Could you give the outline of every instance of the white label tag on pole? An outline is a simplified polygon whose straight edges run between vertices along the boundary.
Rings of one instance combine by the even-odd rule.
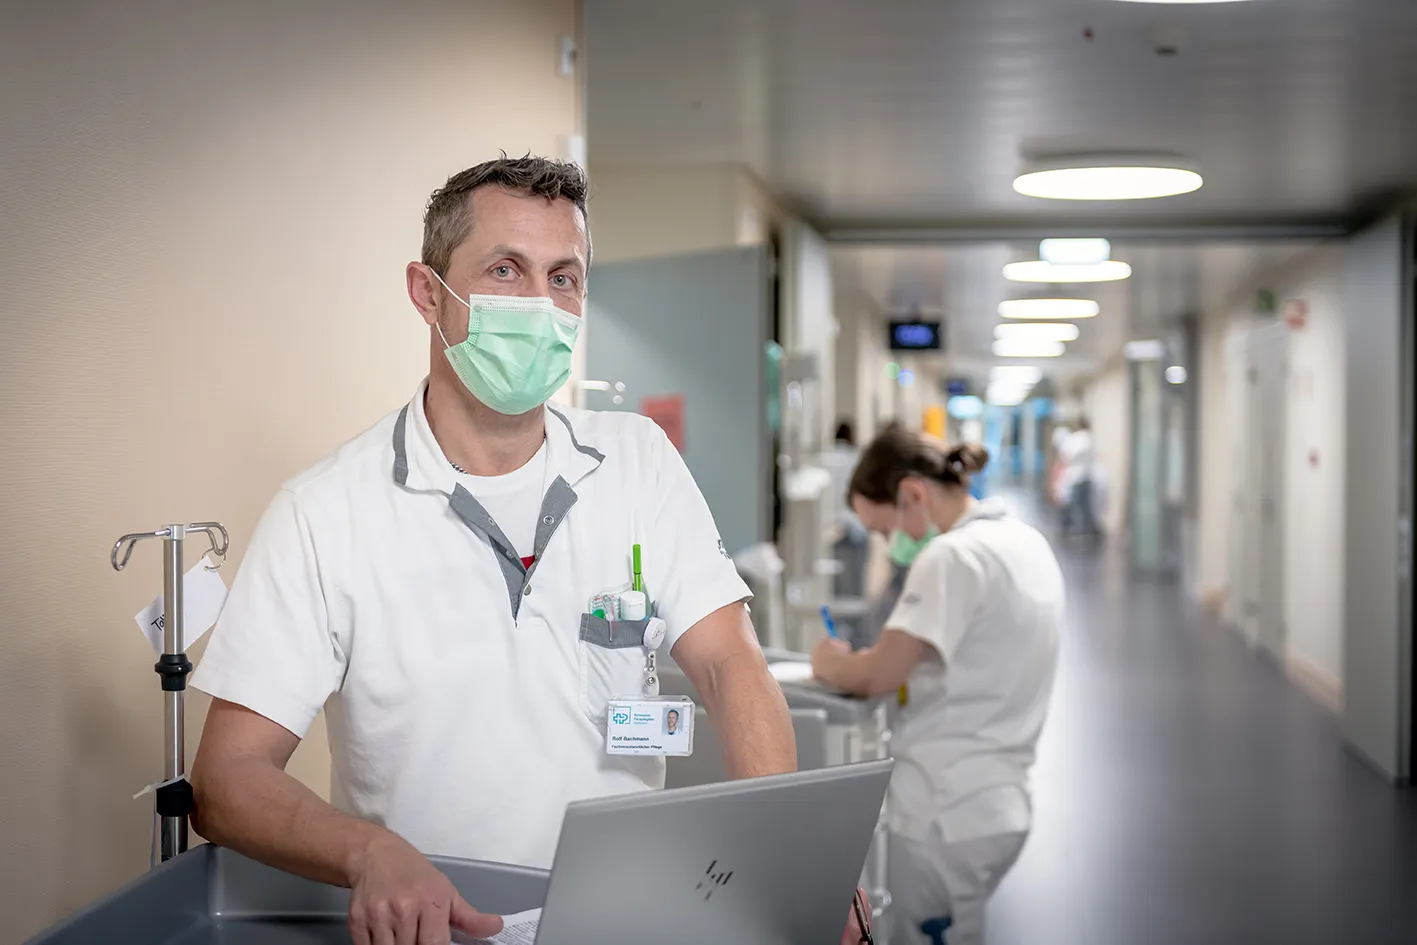
[[[184,607],[183,623],[184,647],[190,647],[214,625],[227,599],[228,590],[219,572],[211,569],[208,557],[204,555],[183,577]],[[133,618],[158,654],[163,652],[164,611],[164,596],[160,595]]]

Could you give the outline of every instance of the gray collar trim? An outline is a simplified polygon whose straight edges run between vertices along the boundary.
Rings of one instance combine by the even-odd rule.
[[[535,560],[529,569],[524,566],[519,555],[501,529],[478,500],[459,483],[449,498],[450,507],[471,531],[487,542],[497,561],[507,589],[512,616],[516,620],[523,595],[530,593],[531,580],[555,532],[578,499],[577,493],[559,476],[548,488],[543,501],[535,534],[534,549]]]
[[[395,482],[402,487],[406,487],[408,478],[409,470],[406,441],[406,434],[409,408],[406,404],[400,412],[396,421],[392,437],[394,454],[393,477]]]
[[[546,408],[547,412],[555,416],[565,425],[574,448],[583,454],[593,459],[598,463],[603,462],[605,458],[604,454],[592,447],[586,446],[579,442],[569,418],[548,404]]]

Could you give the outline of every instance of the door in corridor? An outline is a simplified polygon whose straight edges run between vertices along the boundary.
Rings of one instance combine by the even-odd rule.
[[[1247,416],[1245,450],[1245,503],[1246,613],[1257,642],[1281,662],[1285,659],[1286,647],[1283,574],[1284,570],[1283,517],[1285,428],[1288,420],[1286,402],[1288,329],[1282,324],[1271,324],[1251,332],[1246,344],[1246,380]]]

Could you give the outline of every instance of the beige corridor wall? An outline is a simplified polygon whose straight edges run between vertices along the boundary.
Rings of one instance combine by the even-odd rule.
[[[735,246],[764,244],[780,210],[756,180],[742,167],[729,164],[627,166],[595,163],[592,156],[592,190],[589,209],[594,235],[595,262],[607,263],[700,252]]]
[[[1127,521],[1127,504],[1130,492],[1131,448],[1132,432],[1131,403],[1132,399],[1129,364],[1119,360],[1108,366],[1090,381],[1083,395],[1084,412],[1092,426],[1096,462],[1104,472],[1106,483],[1104,505],[1098,512],[1104,531],[1113,536],[1123,536]]]
[[[1239,549],[1243,549],[1243,507],[1234,500],[1245,484],[1244,447],[1256,433],[1247,428],[1248,382],[1243,373],[1245,343],[1249,333],[1270,323],[1252,312],[1256,288],[1270,289],[1281,301],[1302,300],[1309,310],[1305,327],[1289,333],[1285,374],[1285,414],[1272,420],[1284,425],[1282,529],[1284,548],[1283,573],[1286,660],[1290,669],[1323,703],[1336,710],[1342,696],[1344,620],[1344,577],[1341,565],[1344,539],[1346,341],[1343,328],[1351,315],[1345,276],[1348,246],[1338,242],[1315,247],[1278,268],[1255,273],[1231,297],[1212,306],[1202,316],[1200,389],[1198,593],[1204,599],[1229,601],[1225,613],[1242,621]]]
[[[462,0],[193,3],[131,0],[8,5],[0,38],[0,408],[5,468],[0,504],[0,824],[0,941],[14,942],[139,873],[146,866],[152,804],[128,798],[161,774],[161,701],[151,651],[130,619],[161,587],[158,547],[141,547],[125,574],[110,571],[107,552],[116,535],[180,520],[222,519],[231,529],[238,564],[255,522],[276,486],[405,400],[427,367],[427,336],[404,295],[403,264],[418,254],[421,206],[448,174],[496,153],[553,153],[578,126],[576,80],[557,74],[557,39],[576,30],[575,0]],[[321,731],[298,755],[300,776],[325,791],[328,768]],[[205,706],[196,698],[188,716],[193,750]]]

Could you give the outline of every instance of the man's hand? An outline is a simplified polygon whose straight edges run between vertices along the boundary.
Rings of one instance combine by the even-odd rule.
[[[503,924],[500,916],[480,914],[465,902],[445,875],[435,867],[414,847],[395,835],[387,834],[372,843],[362,854],[355,870],[349,912],[349,929],[355,945],[449,945],[453,928],[474,938],[487,938],[501,931]]]

